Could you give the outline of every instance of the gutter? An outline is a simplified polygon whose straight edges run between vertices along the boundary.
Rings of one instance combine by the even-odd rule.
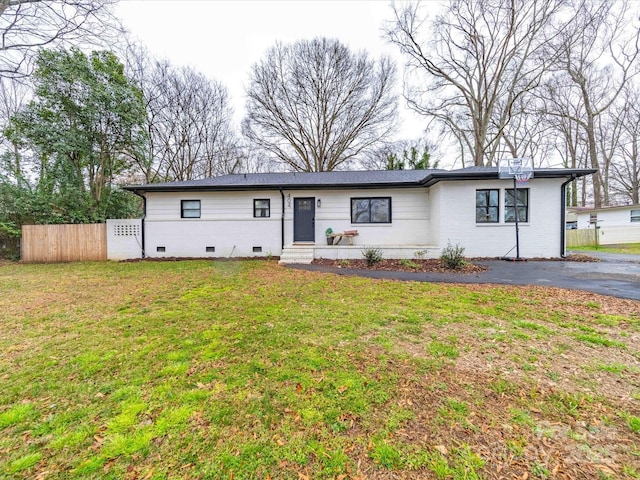
[[[145,224],[147,204],[145,195],[140,194],[135,190],[129,190],[133,193],[142,198],[143,202],[143,214],[141,220],[141,247],[142,249],[141,254],[141,258],[146,258],[145,235]]]
[[[284,249],[285,241],[285,234],[284,230],[285,226],[285,198],[282,187],[278,189],[281,195],[281,201],[282,205],[281,210],[281,247],[282,251]]]
[[[566,186],[577,179],[577,175],[572,173],[570,179],[561,184],[561,229],[560,252],[560,258],[566,258],[566,197]]]

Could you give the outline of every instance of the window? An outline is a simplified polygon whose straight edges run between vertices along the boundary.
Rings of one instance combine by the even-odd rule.
[[[181,200],[181,218],[200,218],[201,214],[201,204],[200,200]]]
[[[264,217],[270,217],[270,199],[254,199],[254,211],[253,215],[255,218]]]
[[[633,222],[640,222],[640,209],[635,209],[637,210],[631,210],[630,215],[630,221]]]
[[[529,189],[517,189],[517,200],[518,222],[528,222],[528,207]],[[515,222],[515,202],[514,189],[505,189],[505,222]]]
[[[481,189],[476,191],[476,223],[497,223],[499,220],[499,189]]]
[[[391,223],[391,197],[374,197],[370,198],[351,198],[351,223]]]

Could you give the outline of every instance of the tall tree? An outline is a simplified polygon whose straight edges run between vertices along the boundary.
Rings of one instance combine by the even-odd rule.
[[[178,68],[166,61],[156,61],[142,48],[134,44],[129,46],[126,52],[127,68],[142,90],[147,112],[146,126],[149,141],[136,157],[137,166],[145,182],[176,180],[187,180],[231,173],[240,168],[243,157],[237,137],[231,124],[233,114],[227,89],[220,83],[210,79],[189,67]]]
[[[112,38],[111,33],[118,23],[112,14],[111,7],[117,0],[0,0],[0,77],[13,77],[31,74],[32,61],[40,48],[81,43],[98,44],[103,45]]]
[[[253,144],[262,149],[293,170],[302,171],[330,171],[345,165],[373,146],[393,130],[396,117],[396,100],[393,90],[395,78],[395,66],[386,56],[377,61],[371,60],[365,52],[353,53],[337,40],[317,38],[310,41],[300,41],[288,45],[278,44],[267,52],[266,57],[252,67],[247,94],[247,115],[243,123],[243,133]]]
[[[591,2],[580,0],[573,4],[574,15],[571,21],[560,25],[554,43],[557,59],[554,76],[561,79],[545,90],[543,97],[546,102],[545,111],[547,115],[564,117],[575,124],[582,132],[588,154],[589,166],[597,170],[593,177],[593,202],[597,209],[607,202],[604,190],[607,177],[604,145],[616,143],[598,137],[607,132],[600,121],[607,116],[607,112],[612,108],[628,83],[638,72],[638,57],[640,53],[640,29],[632,24],[637,13],[631,10],[632,5],[627,2]],[[559,110],[554,107],[565,102],[569,97],[580,106],[580,116],[573,116],[564,109]]]
[[[612,164],[612,177],[611,187],[612,191],[622,196],[624,200],[635,205],[640,204],[640,91],[637,86],[628,86],[623,93],[622,102],[622,107],[619,111],[617,122],[621,129],[621,134],[617,161]]]
[[[145,112],[141,91],[123,74],[123,66],[111,52],[93,52],[88,56],[76,49],[39,52],[34,75],[35,97],[25,108],[13,116],[5,134],[12,141],[34,155],[37,160],[31,167],[37,178],[33,191],[43,198],[56,197],[56,203],[46,208],[42,214],[51,213],[54,222],[66,221],[77,223],[96,221],[129,213],[127,202],[115,187],[117,180],[130,171],[132,152],[146,141],[143,126]]]
[[[164,165],[167,177],[176,180],[187,180],[207,177],[234,172],[238,166],[236,140],[231,127],[232,112],[227,89],[220,83],[209,79],[190,68],[175,68],[167,63],[158,63],[156,67],[154,79],[156,95],[148,106],[149,112],[154,118],[151,133],[159,159]]]
[[[435,119],[443,129],[455,137],[460,145],[463,164],[467,163],[465,157],[469,155],[474,166],[494,164],[503,130],[511,122],[517,102],[538,86],[553,57],[548,52],[547,30],[559,9],[559,0],[460,0],[447,3],[444,12],[437,15],[433,21],[428,23],[421,5],[417,2],[394,8],[395,19],[387,30],[389,40],[398,46],[408,60],[408,71],[405,77],[405,95],[410,107],[419,113]]]

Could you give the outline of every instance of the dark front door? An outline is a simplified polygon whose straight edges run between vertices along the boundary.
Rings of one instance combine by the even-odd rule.
[[[315,197],[309,197],[307,198],[294,198],[294,242],[315,242]]]

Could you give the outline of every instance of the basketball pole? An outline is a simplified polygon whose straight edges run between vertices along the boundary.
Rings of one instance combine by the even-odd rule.
[[[519,235],[519,231],[518,208],[518,198],[517,183],[515,174],[513,178],[514,196],[514,201],[515,219],[516,241],[516,262],[521,260],[520,256]]]

